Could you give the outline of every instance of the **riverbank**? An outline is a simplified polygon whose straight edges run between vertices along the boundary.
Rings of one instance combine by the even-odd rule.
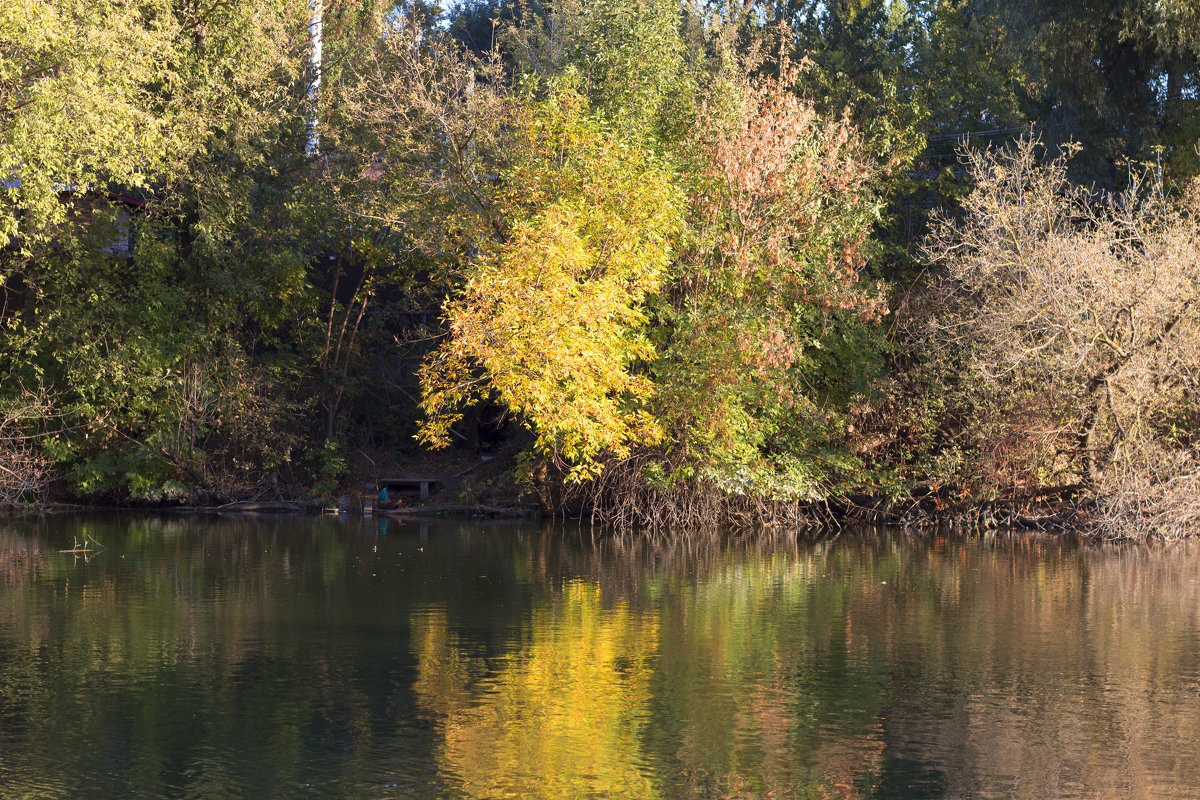
[[[534,502],[535,493],[510,486],[503,490],[486,481],[486,494],[475,484],[446,487],[424,501],[394,495],[387,508],[380,508],[375,492],[345,492],[335,498],[319,497],[306,500],[240,500],[215,504],[97,503],[54,502],[22,508],[19,513],[52,515],[88,512],[150,512],[201,516],[264,517],[334,515],[387,518],[532,519],[573,519],[616,529],[671,530],[719,529],[741,531],[788,528],[809,530],[820,529],[891,528],[968,534],[986,531],[1038,532],[1077,537],[1095,536],[1096,501],[1078,485],[1031,490],[985,499],[965,495],[959,487],[917,486],[907,498],[859,493],[815,503],[772,501],[749,497],[727,497],[718,505],[710,502],[708,520],[693,525],[634,524],[592,506],[550,507]]]
[[[992,491],[985,495],[958,485],[919,483],[905,493],[851,492],[816,502],[780,501],[685,483],[664,491],[638,480],[636,492],[624,485],[619,491],[604,481],[568,484],[544,470],[531,475],[521,470],[522,437],[512,437],[487,454],[452,449],[419,457],[389,458],[387,470],[358,471],[335,487],[272,485],[241,497],[220,498],[221,502],[154,502],[116,497],[72,497],[64,484],[48,492],[56,501],[26,507],[21,511],[46,514],[118,510],[180,514],[253,516],[342,514],[432,518],[575,519],[620,530],[680,530],[839,529],[861,527],[970,533],[998,530],[1023,531],[1102,539],[1185,538],[1180,536],[1112,535],[1112,528],[1101,525],[1102,502],[1082,484]],[[388,508],[379,507],[378,488],[390,483]],[[423,484],[430,494],[421,498]]]

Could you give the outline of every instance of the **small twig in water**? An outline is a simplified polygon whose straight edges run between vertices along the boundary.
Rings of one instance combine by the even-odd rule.
[[[60,549],[58,553],[86,553],[93,552],[97,549],[102,550],[107,549],[98,542],[90,537],[85,535],[83,541],[81,542],[73,537],[75,546],[71,549]],[[89,543],[96,545],[96,548],[89,547]]]

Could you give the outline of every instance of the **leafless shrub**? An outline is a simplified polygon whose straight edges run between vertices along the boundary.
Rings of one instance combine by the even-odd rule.
[[[23,391],[14,397],[0,401],[0,510],[9,510],[42,502],[53,475],[49,460],[42,451],[42,443],[46,422],[56,414],[45,394]]]
[[[1008,482],[1029,485],[1075,479],[1091,487],[1100,503],[1099,529],[1111,536],[1177,535],[1200,524],[1195,458],[1200,426],[1197,371],[1200,360],[1200,193],[1173,200],[1152,184],[1137,183],[1123,194],[1094,194],[1068,184],[1065,156],[1039,164],[1037,143],[1025,140],[1010,152],[975,152],[965,156],[976,185],[960,216],[939,218],[925,248],[937,272],[907,318],[905,332],[927,352],[956,363],[969,406],[993,439],[1024,439],[1042,443],[1024,463],[1005,463]]]
[[[1101,516],[1098,522],[1099,531],[1107,538],[1127,538],[1142,535],[1152,535],[1165,539],[1176,539],[1200,533],[1200,471],[1194,451],[1175,451],[1150,442],[1134,442],[1129,452],[1116,459],[1099,486]]]

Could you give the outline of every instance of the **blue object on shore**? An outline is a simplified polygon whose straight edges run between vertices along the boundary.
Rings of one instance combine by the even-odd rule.
[[[378,493],[378,501],[380,504],[384,503],[388,501],[388,496],[387,487],[383,485],[380,489]]]

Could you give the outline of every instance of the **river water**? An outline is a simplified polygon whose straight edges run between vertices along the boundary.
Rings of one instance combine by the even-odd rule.
[[[8,522],[0,526],[0,798],[1200,798],[1200,546],[1102,548],[1011,536],[969,540],[870,534],[800,541],[780,535],[737,540],[695,536],[659,542],[532,525],[421,524],[333,518],[262,521],[117,516]],[[104,547],[87,553],[60,553],[87,539]]]

